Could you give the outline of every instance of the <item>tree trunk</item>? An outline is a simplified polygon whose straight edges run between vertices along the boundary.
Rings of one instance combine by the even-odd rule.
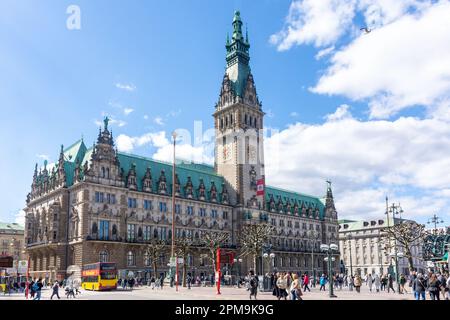
[[[158,277],[157,272],[157,263],[155,259],[153,261],[153,268],[155,280],[157,280]]]
[[[254,254],[253,257],[253,265],[254,273],[257,274],[256,269],[257,265],[257,261],[256,263],[257,259],[256,256],[258,255]]]
[[[411,274],[411,272],[414,268],[412,255],[410,250],[408,246],[405,246],[405,254],[408,260],[409,273],[410,272]]]

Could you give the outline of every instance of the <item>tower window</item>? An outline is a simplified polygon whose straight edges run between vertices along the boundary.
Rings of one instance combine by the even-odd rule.
[[[223,129],[223,118],[221,118],[220,121],[220,129]]]
[[[246,115],[245,113],[244,122],[246,126],[248,122],[248,120],[247,113]]]
[[[226,116],[225,121],[225,127],[228,127],[228,116]]]
[[[233,116],[234,115],[230,114],[230,125],[233,125]]]

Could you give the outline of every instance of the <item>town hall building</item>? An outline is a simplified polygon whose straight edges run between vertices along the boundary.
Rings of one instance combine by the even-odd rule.
[[[25,233],[25,241],[30,260],[31,275],[53,279],[64,278],[68,266],[80,266],[96,262],[116,262],[117,268],[125,273],[131,271],[143,278],[153,274],[152,263],[146,252],[146,244],[156,238],[165,241],[170,248],[171,237],[187,237],[194,242],[207,233],[228,233],[228,241],[221,246],[239,255],[240,250],[239,235],[245,224],[272,224],[275,231],[266,247],[267,253],[273,253],[270,262],[260,256],[257,272],[286,271],[316,273],[326,272],[327,267],[319,244],[338,243],[338,222],[330,182],[324,189],[324,196],[317,197],[265,185],[263,195],[258,190],[258,183],[265,180],[263,137],[264,115],[262,104],[258,97],[250,65],[248,36],[243,35],[240,14],[237,10],[234,15],[232,37],[226,41],[226,70],[214,112],[215,138],[215,166],[185,162],[176,164],[175,178],[172,182],[172,164],[118,151],[106,119],[94,145],[88,147],[82,139],[65,148],[61,146],[58,162],[35,167],[31,191],[27,197]],[[211,274],[211,262],[204,258],[205,248],[196,246],[186,261],[188,271],[194,275]],[[158,272],[168,272],[169,251],[159,257]],[[172,184],[175,183],[175,235],[172,235]],[[252,267],[251,257],[246,257],[238,266],[242,274]],[[224,272],[236,272],[236,266],[227,265]],[[336,255],[335,270],[340,259]]]

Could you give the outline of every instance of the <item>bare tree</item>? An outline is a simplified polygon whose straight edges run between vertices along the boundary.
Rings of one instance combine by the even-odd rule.
[[[402,247],[404,251],[403,254],[408,260],[408,266],[410,271],[414,270],[414,267],[412,249],[414,247],[421,248],[423,243],[425,239],[429,233],[425,229],[425,225],[419,224],[414,221],[401,221],[401,222],[389,227],[383,229],[384,236],[382,240],[384,247],[387,252],[391,252],[395,247]],[[393,242],[388,239],[394,240]]]
[[[239,238],[242,250],[241,256],[246,256],[251,255],[253,259],[253,268],[256,273],[256,261],[257,257],[261,254],[263,247],[267,244],[275,229],[272,225],[262,224],[255,224],[253,225],[246,225],[242,228],[241,233]]]
[[[176,252],[177,258],[181,258],[184,260],[183,267],[183,272],[182,276],[183,282],[181,286],[186,287],[187,262],[188,255],[192,252],[193,241],[191,239],[184,237],[180,238],[175,239]]]
[[[153,239],[145,246],[145,251],[149,256],[152,262],[154,273],[155,279],[157,276],[157,265],[161,254],[167,251],[167,249],[166,242],[162,240],[157,239]]]
[[[207,254],[202,255],[212,262],[214,273],[216,272],[216,259],[217,249],[221,247],[225,243],[229,240],[229,233],[219,232],[204,232],[202,236],[199,241],[200,245],[207,249]]]

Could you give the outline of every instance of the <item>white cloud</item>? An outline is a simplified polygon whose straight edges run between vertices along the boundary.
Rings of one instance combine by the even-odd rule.
[[[450,29],[450,2],[442,2],[427,9],[420,14],[407,14],[395,21],[364,36],[357,38],[348,46],[337,52],[331,59],[331,65],[312,90],[314,93],[343,95],[355,100],[364,100],[368,98],[371,118],[386,118],[405,108],[416,105],[428,106],[432,111],[438,105],[450,98],[450,42],[448,36]]]
[[[46,154],[37,154],[36,157],[38,157],[40,159],[49,161],[50,160],[50,156]]]
[[[152,145],[157,149],[153,155],[153,159],[170,162],[173,160],[173,143],[167,139],[165,131],[153,132],[144,134],[136,137],[132,137],[122,134],[117,137],[116,142],[119,151],[126,152],[132,152],[134,148],[146,145]],[[214,160],[214,157],[211,151],[212,149],[208,142],[197,146],[193,146],[189,143],[178,143],[176,149],[176,158],[187,160],[199,163],[204,163],[213,164]]]
[[[329,114],[325,116],[325,119],[328,121],[333,121],[346,119],[350,119],[353,117],[352,116],[349,110],[350,107],[348,105],[344,104],[340,106],[339,106],[336,111],[332,114]]]
[[[450,122],[435,118],[431,119],[401,118],[394,121],[359,121],[352,117],[347,106],[341,106],[333,115],[329,115],[326,122],[319,125],[295,124],[265,140],[266,179],[268,184],[311,194],[324,195],[325,179],[332,179],[338,210],[341,216],[363,217],[369,215],[382,215],[384,197],[388,194],[396,201],[401,201],[406,214],[416,217],[429,215],[431,207],[433,211],[449,215],[450,200],[446,192],[439,190],[448,190],[450,183],[450,175],[442,174],[450,171],[450,159],[448,155],[450,148]]]
[[[126,116],[133,112],[135,110],[132,108],[124,108],[124,109],[123,111]]]
[[[144,120],[148,120],[149,116],[147,115],[145,115],[143,116]]]
[[[130,83],[131,84],[116,83],[115,86],[120,89],[123,90],[127,91],[132,92],[136,90],[136,86],[135,85]]]
[[[154,122],[159,125],[163,126],[165,124],[162,117],[158,116],[154,118]]]
[[[24,210],[20,210],[15,216],[15,223],[19,223],[17,224],[24,226],[25,224],[25,212]]]
[[[283,30],[278,33],[271,36],[270,41],[272,44],[277,45],[278,50],[282,51],[290,49],[293,45],[309,44],[313,44],[317,47],[326,46],[334,43],[346,32],[351,25],[355,13],[354,11],[356,0],[305,0],[301,1],[293,1],[289,9],[289,13],[286,19],[286,25]]]
[[[299,115],[299,113],[297,112],[291,112],[290,115],[292,117],[298,117]]]
[[[332,54],[335,48],[336,47],[332,46],[321,50],[315,55],[315,59],[318,60],[331,54]]]
[[[319,59],[331,53],[328,65],[316,84],[310,90],[315,93],[330,95],[341,95],[356,101],[367,102],[370,110],[369,116],[374,119],[390,117],[404,109],[416,106],[425,106],[429,115],[439,114],[445,117],[450,117],[448,110],[450,106],[450,43],[448,36],[450,32],[450,1],[444,0],[434,2],[427,0],[330,0],[324,1],[298,0],[291,3],[286,28],[271,38],[272,43],[278,44],[278,50],[286,50],[295,45],[313,44],[320,49],[315,58]],[[362,33],[356,19],[356,15],[363,15],[366,24],[372,31],[368,34]]]

